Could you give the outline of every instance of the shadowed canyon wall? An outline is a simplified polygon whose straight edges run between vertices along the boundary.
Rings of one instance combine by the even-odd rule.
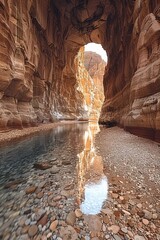
[[[104,77],[104,90],[105,100],[102,109],[100,119],[101,122],[115,122],[132,132],[154,138],[159,139],[160,131],[160,11],[159,0],[138,0],[134,1],[130,0],[68,0],[64,1],[60,0],[29,0],[25,1],[19,0],[0,0],[0,36],[1,40],[0,49],[0,128],[13,127],[18,127],[34,125],[40,122],[44,122],[53,121],[58,118],[69,119],[86,119],[85,96],[78,86],[79,80],[79,75],[78,52],[81,47],[90,42],[101,43],[108,56],[108,62]]]

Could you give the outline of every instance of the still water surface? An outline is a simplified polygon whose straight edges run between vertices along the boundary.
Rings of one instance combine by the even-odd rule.
[[[55,129],[38,134],[34,136],[28,137],[25,140],[11,144],[9,147],[0,147],[0,181],[1,191],[3,191],[3,185],[7,182],[19,179],[30,179],[30,174],[34,172],[33,165],[34,163],[43,161],[50,162],[55,158],[61,161],[62,166],[65,165],[70,169],[70,179],[72,179],[72,172],[76,171],[77,178],[76,185],[77,190],[76,192],[81,211],[85,214],[96,214],[100,212],[104,202],[107,198],[108,188],[108,182],[106,177],[103,172],[103,162],[101,156],[98,155],[95,148],[95,136],[99,130],[99,126],[95,123],[81,123],[77,124],[64,124],[63,126],[59,126]],[[67,161],[71,162],[73,169],[68,165]]]

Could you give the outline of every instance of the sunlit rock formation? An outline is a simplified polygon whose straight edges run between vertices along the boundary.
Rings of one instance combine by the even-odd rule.
[[[111,1],[107,0],[72,1],[52,0],[41,1],[37,0],[16,1],[12,0],[0,0],[0,36],[1,40],[0,51],[0,128],[13,127],[20,127],[34,125],[40,122],[54,121],[56,119],[77,119],[86,117],[86,111],[84,107],[84,97],[81,91],[77,90],[77,80],[76,57],[80,48],[90,42],[100,43],[107,52],[108,60],[104,78],[104,89],[105,99],[102,110],[100,120],[102,122],[116,122],[131,132],[150,137],[158,140],[160,135],[160,9],[159,0],[138,0],[134,1],[124,0]]]
[[[84,113],[80,119],[98,120],[99,118],[100,112],[103,102],[104,98],[103,91],[103,78],[105,66],[106,64],[102,60],[100,56],[99,55],[99,60],[100,60],[97,64],[93,64],[87,67],[86,66],[87,63],[89,58],[86,58],[88,52],[84,52],[84,48],[81,48],[78,54],[75,59],[76,60],[77,60],[76,70],[77,74],[76,76],[77,80],[77,91],[79,91],[83,94],[84,98],[84,103],[83,105],[86,112],[85,116]],[[98,54],[93,53],[92,54],[94,57]],[[90,69],[92,72],[92,74],[90,74]]]
[[[88,51],[84,52],[84,64],[89,74],[93,80],[93,85],[95,90],[94,93],[93,104],[93,108],[92,112],[95,113],[93,112],[97,113],[96,116],[99,116],[99,112],[101,109],[104,100],[104,96],[103,79],[105,68],[107,63],[103,60],[102,60],[101,56],[97,54],[94,52],[93,52]],[[93,114],[93,118],[94,120],[94,115],[96,114]]]

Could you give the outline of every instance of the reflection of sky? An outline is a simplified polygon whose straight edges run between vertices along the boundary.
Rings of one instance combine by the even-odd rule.
[[[95,183],[92,182],[85,185],[85,198],[80,207],[81,211],[85,214],[90,215],[88,214],[92,215],[100,213],[103,203],[107,198],[108,190],[108,182],[106,177],[104,176],[103,175],[102,179]]]

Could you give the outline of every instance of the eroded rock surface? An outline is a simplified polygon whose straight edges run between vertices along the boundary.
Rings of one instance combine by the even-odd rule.
[[[13,127],[18,127],[34,125],[40,122],[48,122],[57,119],[80,119],[86,118],[86,110],[84,107],[84,96],[81,91],[77,90],[77,55],[80,48],[90,42],[102,43],[103,48],[107,51],[108,59],[108,63],[105,71],[104,86],[105,101],[102,110],[100,120],[103,122],[116,122],[125,128],[132,132],[159,140],[160,130],[160,22],[160,8],[158,0],[115,1],[104,0],[84,1],[48,1],[29,0],[24,2],[18,1],[0,0],[1,25],[0,68],[1,69],[0,80],[0,128]]]
[[[74,59],[78,62],[76,62],[77,76],[76,75],[77,81],[77,91],[81,92],[83,96],[84,101],[83,106],[85,111],[86,111],[85,115],[84,112],[82,116],[80,119],[84,119],[88,120],[89,119],[96,120],[98,121],[102,105],[104,100],[103,79],[104,71],[106,63],[102,60],[100,56],[98,55],[99,59],[98,63],[93,62],[89,67],[89,64],[86,68],[87,63],[91,62],[90,59],[89,55],[91,56],[91,54],[95,58],[97,54],[93,52],[92,53],[88,55],[88,52],[84,52],[84,48],[81,48],[76,58]]]

